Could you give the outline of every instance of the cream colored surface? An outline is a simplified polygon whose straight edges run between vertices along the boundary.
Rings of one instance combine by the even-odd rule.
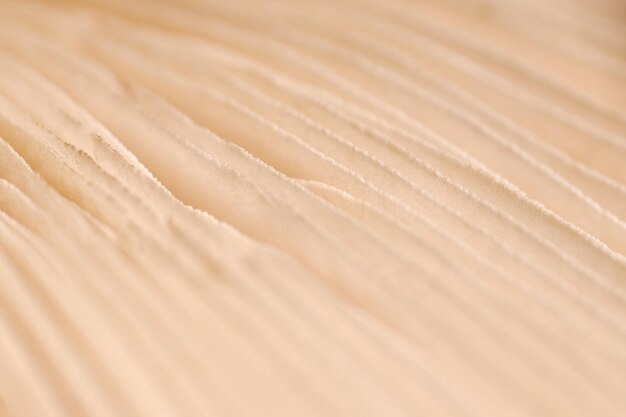
[[[621,0],[427,0],[279,0],[120,0],[44,1],[0,1],[0,416],[24,417],[309,416],[577,416],[626,416],[626,6]]]

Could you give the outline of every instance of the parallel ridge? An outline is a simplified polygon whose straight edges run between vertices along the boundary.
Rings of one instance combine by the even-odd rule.
[[[626,9],[620,0],[383,1],[379,0],[237,0],[152,0],[4,1],[0,5],[0,416],[90,416],[623,416],[626,410]]]

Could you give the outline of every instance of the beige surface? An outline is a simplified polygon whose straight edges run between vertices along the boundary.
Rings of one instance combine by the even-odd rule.
[[[301,416],[575,416],[614,417],[626,415],[626,6],[622,0],[393,1],[389,0],[176,0],[7,1],[0,1],[0,416],[30,417]]]

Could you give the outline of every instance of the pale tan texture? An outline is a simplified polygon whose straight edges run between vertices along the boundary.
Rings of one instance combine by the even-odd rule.
[[[0,417],[331,416],[559,416],[616,417],[626,415],[626,5],[621,0],[429,0],[237,0],[116,0],[46,1],[0,0]]]

